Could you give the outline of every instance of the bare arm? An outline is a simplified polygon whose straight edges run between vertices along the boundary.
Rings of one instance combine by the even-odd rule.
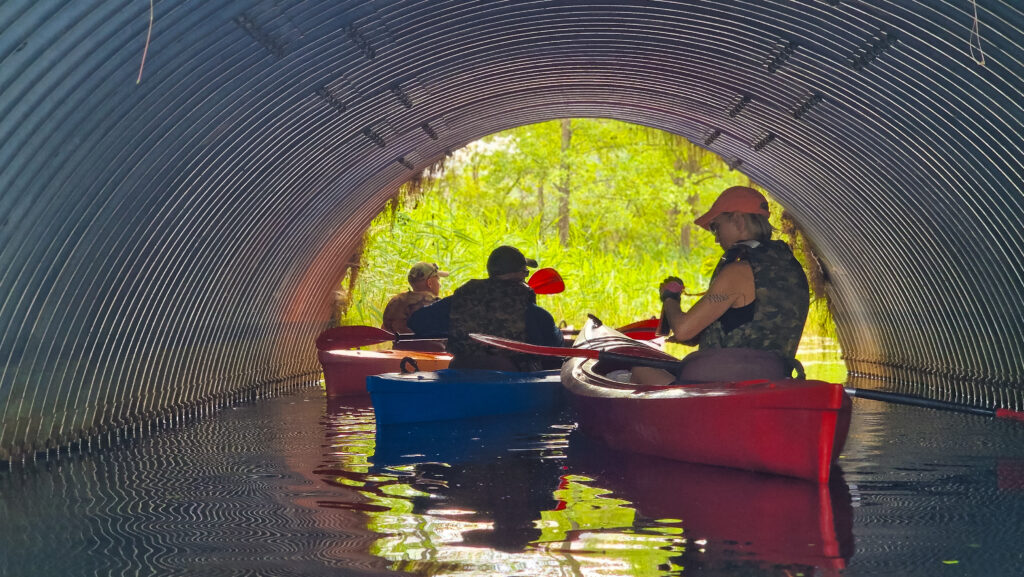
[[[680,303],[672,299],[668,299],[664,302],[663,311],[672,330],[674,340],[686,342],[693,340],[708,326],[724,314],[728,309],[745,306],[754,300],[755,290],[752,271],[749,264],[741,261],[730,264],[723,268],[712,282],[706,294],[685,313],[681,310]]]

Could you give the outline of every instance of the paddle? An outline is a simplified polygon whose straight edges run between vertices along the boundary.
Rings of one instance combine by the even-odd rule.
[[[668,320],[664,312],[664,306],[660,318],[660,322],[656,325],[655,332],[655,336],[667,336],[671,334],[671,328],[668,323]],[[683,295],[690,296],[702,296],[706,294],[706,291],[695,293],[689,293],[684,290],[684,285],[678,282],[673,281],[666,284],[665,288],[671,289]]]
[[[601,351],[590,349],[540,346],[498,337],[473,333],[470,337],[480,342],[514,351],[544,356],[587,358],[602,361],[612,361],[635,365],[649,366],[675,372],[681,367],[682,360],[673,361],[662,358],[653,358],[648,355],[659,355],[659,352],[641,345],[629,349],[628,353]],[[1018,420],[1024,422],[1024,413],[1007,409],[995,409],[936,400],[917,396],[849,387],[844,387],[845,392],[850,396],[886,402],[1000,418]],[[646,353],[643,349],[648,349],[651,353]]]
[[[636,340],[652,340],[658,337],[655,331],[658,326],[659,321],[656,317],[627,324],[620,327],[615,330],[627,336]],[[570,330],[562,329],[563,335],[571,336],[579,334],[580,330]]]
[[[421,335],[410,333],[395,333],[375,327],[367,326],[341,326],[327,329],[318,335],[316,342],[317,350],[327,350],[348,349],[394,341],[427,340],[444,339],[448,335]],[[552,268],[544,268],[536,270],[526,282],[537,294],[556,294],[564,291],[565,287],[564,281],[558,272]]]
[[[678,370],[680,366],[680,361],[664,359],[659,351],[643,345],[637,345],[633,350],[637,353],[633,354],[621,353],[582,348],[544,346],[531,344],[504,338],[476,333],[470,333],[471,339],[500,348],[526,353],[545,356],[587,358],[602,361],[610,361],[621,362],[629,364],[650,366],[671,371]],[[650,356],[645,356],[644,348],[650,352]]]
[[[651,318],[633,322],[618,328],[616,330],[620,332],[632,330],[639,330],[643,329],[652,330],[658,326],[658,319],[653,317]]]
[[[977,406],[937,400],[916,396],[865,389],[846,387],[845,390],[850,396],[885,402],[958,412],[991,417],[1024,421],[1024,413],[1007,409],[995,409]]]
[[[535,271],[527,281],[527,284],[533,289],[536,294],[556,294],[565,291],[565,285],[563,280],[559,273],[553,268],[542,268]]]
[[[659,325],[659,319],[655,318],[652,318],[633,322],[615,329],[625,335],[636,340],[653,340],[661,336],[656,332]]]
[[[422,335],[411,333],[396,333],[376,327],[356,325],[335,327],[323,331],[316,339],[316,346],[318,350],[329,350],[348,349],[388,342],[394,342],[414,340],[425,340],[444,339],[448,335]]]
[[[657,334],[655,329],[647,328],[633,328],[635,329],[618,330],[626,336],[635,340],[645,341],[657,339],[661,336]]]

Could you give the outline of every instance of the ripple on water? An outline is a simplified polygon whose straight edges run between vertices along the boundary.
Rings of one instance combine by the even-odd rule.
[[[855,400],[854,420],[835,486],[824,489],[796,481],[615,453],[589,443],[574,428],[571,414],[377,430],[369,403],[325,404],[314,390],[265,401],[104,452],[4,473],[0,481],[0,573],[12,575],[322,575],[390,575],[396,570],[429,575],[835,575],[844,564],[843,576],[1021,575],[1024,509],[1024,427],[1014,423]]]

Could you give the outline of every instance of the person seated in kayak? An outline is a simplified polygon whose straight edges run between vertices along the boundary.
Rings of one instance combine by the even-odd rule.
[[[407,276],[407,280],[411,290],[392,296],[384,309],[381,328],[396,333],[410,333],[407,321],[411,314],[420,309],[439,300],[441,278],[450,276],[448,272],[439,270],[439,265],[422,261],[414,264],[410,269]]]
[[[452,295],[414,312],[408,320],[408,325],[413,332],[425,335],[448,334],[447,351],[453,355],[449,368],[470,369],[483,369],[526,372],[558,367],[561,363],[559,359],[505,351],[469,339],[469,333],[483,333],[545,346],[563,346],[563,337],[551,314],[536,304],[536,293],[525,283],[530,267],[537,267],[537,262],[524,256],[522,252],[512,246],[500,246],[492,251],[487,262],[488,278],[470,280],[456,289]]]
[[[724,381],[787,378],[798,365],[795,356],[809,309],[809,288],[806,275],[787,244],[770,238],[774,229],[769,222],[769,205],[762,194],[750,187],[736,186],[724,190],[707,213],[696,219],[695,223],[713,234],[725,252],[712,275],[708,291],[686,313],[681,310],[680,296],[684,288],[680,278],[668,277],[659,287],[663,308],[663,318],[676,342],[700,345],[698,350],[685,358],[679,375],[671,375],[666,371],[644,367],[634,367],[631,381],[646,384],[663,384],[671,382]]]

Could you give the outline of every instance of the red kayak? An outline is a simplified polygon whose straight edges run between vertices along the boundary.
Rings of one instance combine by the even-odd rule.
[[[830,471],[845,442],[849,426],[851,402],[841,385],[821,381],[792,379],[640,386],[621,382],[608,376],[613,370],[630,368],[620,362],[571,357],[562,367],[562,383],[579,415],[581,432],[600,439],[613,448],[683,461],[776,474],[828,483]],[[667,360],[679,360],[591,320],[583,328],[573,347]]]

